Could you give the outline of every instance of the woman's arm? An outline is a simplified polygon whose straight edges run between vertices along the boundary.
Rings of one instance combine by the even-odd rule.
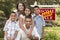
[[[27,33],[27,32],[23,25],[23,18],[21,16],[19,19],[19,24],[21,29],[26,33]]]
[[[32,17],[32,26],[30,30],[31,31],[27,33],[27,37],[30,38],[32,36],[32,32],[34,28],[34,21]]]
[[[32,17],[32,27],[30,31],[30,33],[32,33],[34,26],[34,21]]]

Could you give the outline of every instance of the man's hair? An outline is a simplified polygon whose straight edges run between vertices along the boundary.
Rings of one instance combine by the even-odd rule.
[[[12,11],[10,15],[12,14],[12,13],[16,15],[16,12]]]
[[[32,17],[30,16],[26,16],[25,19],[27,18],[32,19]]]
[[[39,8],[39,6],[34,6],[34,8]]]
[[[11,13],[15,13],[13,10]]]

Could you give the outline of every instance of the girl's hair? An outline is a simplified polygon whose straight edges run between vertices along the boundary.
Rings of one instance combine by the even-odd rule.
[[[23,6],[25,11],[25,4],[24,3],[19,1],[17,4],[17,6],[16,7],[18,11],[18,6],[20,2]]]
[[[31,16],[31,10],[30,6],[26,6],[25,10],[26,8],[30,10],[30,15],[28,16]],[[24,14],[26,17],[25,13]]]

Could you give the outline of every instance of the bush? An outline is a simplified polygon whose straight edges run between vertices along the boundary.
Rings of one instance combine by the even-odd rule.
[[[58,37],[56,33],[54,32],[46,32],[44,38],[44,40],[58,40]]]
[[[0,38],[3,38],[4,36],[4,32],[2,31],[0,31]]]
[[[3,38],[0,38],[0,40],[3,40]]]
[[[0,28],[3,28],[4,26],[4,24],[0,24]]]

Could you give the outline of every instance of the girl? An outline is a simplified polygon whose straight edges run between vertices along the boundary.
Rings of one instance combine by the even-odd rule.
[[[27,32],[23,25],[24,23],[25,17],[28,16],[26,17],[31,16],[31,10],[28,6],[26,7],[24,13],[25,11],[25,15],[22,15],[21,13],[19,21],[21,29],[28,35],[26,36],[31,36],[32,31],[34,27],[34,22],[32,17],[32,27],[29,33],[27,33]]]
[[[19,19],[19,17],[22,13],[23,16],[25,8],[25,4],[22,2],[18,2],[16,8],[18,9],[13,11],[16,12],[17,16],[17,19]]]

